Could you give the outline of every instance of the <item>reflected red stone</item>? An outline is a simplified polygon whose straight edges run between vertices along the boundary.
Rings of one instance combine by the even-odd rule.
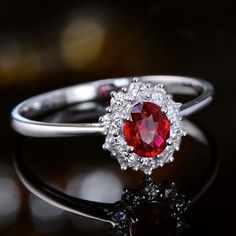
[[[161,203],[150,203],[143,205],[140,207],[135,211],[135,215],[138,219],[138,223],[133,223],[130,228],[132,236],[172,236],[176,235],[176,230],[177,224],[176,219],[174,219],[171,215],[171,210],[169,206],[165,204]]]
[[[166,115],[161,112],[161,108],[157,105],[153,103],[149,102],[143,102],[137,104],[132,108],[131,112],[131,116],[132,120],[130,121],[126,121],[124,125],[124,135],[128,145],[134,147],[134,152],[138,155],[144,157],[154,157],[161,153],[166,147],[166,142],[169,137],[170,133],[170,122]]]

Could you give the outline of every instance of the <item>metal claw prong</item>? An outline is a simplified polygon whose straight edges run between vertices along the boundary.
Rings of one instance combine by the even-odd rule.
[[[113,130],[112,133],[112,134],[114,137],[118,137],[119,136],[119,132],[117,130]]]
[[[133,82],[137,83],[138,81],[139,83],[139,79],[140,78],[137,77],[133,78]]]
[[[108,113],[111,113],[112,111],[111,107],[107,107],[106,110]]]
[[[111,97],[115,97],[116,93],[116,91],[112,91],[110,94]]]
[[[130,146],[128,148],[128,152],[132,153],[134,151],[134,147]]]
[[[130,117],[127,115],[123,115],[122,118],[125,122],[126,121],[130,120]]]
[[[123,171],[127,169],[127,166],[123,165],[121,165],[121,170],[123,170]]]
[[[99,117],[99,121],[98,119],[99,123],[103,123],[104,122],[104,118],[102,117],[103,116]]]
[[[176,106],[180,109],[181,108],[183,104],[181,103],[176,103]]]
[[[166,142],[168,146],[172,145],[172,140],[168,139]]]
[[[166,108],[162,107],[161,109],[162,113],[167,114],[168,113],[168,109],[165,107]]]
[[[121,90],[122,92],[126,93],[127,91],[127,87],[122,87]]]
[[[129,157],[129,153],[125,151],[124,153],[123,151],[123,153],[125,157]]]

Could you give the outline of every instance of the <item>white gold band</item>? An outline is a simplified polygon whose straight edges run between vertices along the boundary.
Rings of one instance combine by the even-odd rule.
[[[12,112],[11,119],[12,117],[12,127],[19,133],[27,136],[40,137],[55,137],[72,136],[84,134],[99,133],[103,133],[104,130],[100,123],[52,123],[42,122],[34,120],[34,117],[43,113],[68,106],[73,104],[99,100],[102,95],[100,91],[101,86],[110,86],[110,91],[128,86],[133,77],[131,78],[118,78],[95,81],[60,89],[33,97],[19,104]],[[196,98],[186,103],[180,108],[180,116],[188,116],[194,113],[208,105],[212,101],[213,89],[212,85],[206,81],[187,77],[175,76],[141,76],[138,77],[140,81],[152,83],[154,85],[159,84],[163,84],[166,90],[169,94],[192,95],[197,96]]]

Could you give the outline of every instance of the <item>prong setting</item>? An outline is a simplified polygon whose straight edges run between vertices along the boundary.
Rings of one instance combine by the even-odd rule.
[[[123,88],[119,91],[110,93],[112,98],[110,105],[106,110],[107,114],[98,119],[103,128],[106,133],[105,145],[102,147],[107,150],[108,150],[112,153],[116,153],[116,158],[120,164],[123,170],[129,167],[135,170],[141,170],[150,175],[155,168],[161,167],[166,163],[172,162],[174,151],[178,150],[180,145],[182,136],[186,135],[186,133],[183,129],[182,118],[180,115],[180,110],[181,104],[173,101],[172,96],[167,94],[162,84],[153,85],[149,83],[140,82],[138,78],[134,78],[133,80],[127,88]],[[160,106],[161,110],[168,118],[170,122],[170,136],[166,143],[167,145],[163,152],[159,154],[154,158],[141,157],[134,153],[134,148],[128,145],[125,139],[123,131],[124,123],[132,118],[129,115],[133,105],[141,101],[148,101],[156,104]]]

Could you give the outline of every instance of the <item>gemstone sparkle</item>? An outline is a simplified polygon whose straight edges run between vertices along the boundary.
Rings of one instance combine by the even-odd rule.
[[[124,124],[124,134],[126,141],[128,145],[133,147],[136,154],[141,157],[147,157],[154,158],[164,150],[167,144],[167,141],[170,135],[170,122],[166,115],[162,112],[160,107],[156,104],[151,102],[140,102],[135,104],[130,112],[131,120],[126,121]]]

